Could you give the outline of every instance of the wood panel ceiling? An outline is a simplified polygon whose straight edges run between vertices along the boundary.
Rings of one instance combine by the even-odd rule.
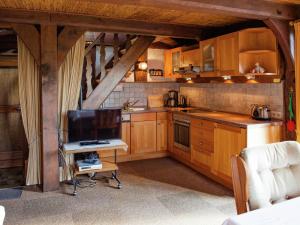
[[[0,8],[18,9],[48,12],[53,12],[86,15],[109,18],[124,19],[160,23],[177,24],[186,25],[209,26],[214,27],[227,25],[245,21],[246,19],[228,15],[214,14],[201,11],[197,12],[193,11],[189,12],[181,10],[164,9],[160,10],[154,7],[121,4],[110,4],[97,1],[85,0],[46,0],[42,1],[30,0],[2,0],[0,3]]]

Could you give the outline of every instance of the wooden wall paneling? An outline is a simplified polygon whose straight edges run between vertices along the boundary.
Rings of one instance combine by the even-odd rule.
[[[285,60],[286,68],[285,66],[284,77],[284,110],[285,108],[284,115],[285,120],[286,122],[289,118],[288,108],[289,104],[289,92],[291,88],[295,91],[295,64],[293,56],[291,50],[290,40],[290,36],[289,23],[285,21],[282,21],[274,19],[268,19],[264,21],[267,26],[272,30],[277,39],[279,45],[282,51]],[[289,132],[285,126],[284,135],[285,133],[285,139],[288,140],[296,140],[296,133],[294,132]],[[294,94],[293,109],[294,113],[296,108],[295,96]],[[297,116],[295,113],[295,117]]]
[[[38,64],[40,64],[40,40],[40,36],[39,32],[34,25],[24,24],[19,23],[21,24],[11,23],[12,27],[24,43],[29,50],[32,55],[37,63]]]
[[[58,82],[57,55],[57,26],[53,25],[41,25],[41,63],[40,72],[42,85],[41,94],[41,115],[42,121],[41,125],[42,133],[42,167],[43,165],[42,175],[43,191],[51,191],[59,189],[59,178],[58,155],[58,142],[57,119]]]
[[[84,34],[85,30],[85,28],[75,27],[69,26],[65,26],[58,36],[58,44],[57,55],[58,53],[57,60],[57,67],[59,68],[62,63],[63,63],[66,56],[69,51],[75,44],[80,37]]]
[[[91,94],[83,104],[84,109],[94,109],[99,107],[105,100],[111,92],[113,90],[136,61],[151,44],[155,37],[150,37],[140,36],[135,42],[121,58],[118,62],[110,71],[97,87]]]

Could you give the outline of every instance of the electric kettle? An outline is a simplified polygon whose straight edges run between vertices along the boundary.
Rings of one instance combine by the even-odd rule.
[[[265,105],[261,105],[255,104],[256,105],[252,105],[251,111],[251,115],[253,119],[260,120],[271,120],[271,111],[269,106]]]

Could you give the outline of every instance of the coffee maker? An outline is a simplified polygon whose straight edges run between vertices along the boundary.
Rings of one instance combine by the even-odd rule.
[[[177,107],[178,105],[178,91],[174,90],[170,90],[168,93],[167,107]]]

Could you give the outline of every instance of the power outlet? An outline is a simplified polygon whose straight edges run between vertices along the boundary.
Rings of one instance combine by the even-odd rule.
[[[271,117],[277,119],[282,119],[282,113],[280,112],[272,111],[271,113]]]

